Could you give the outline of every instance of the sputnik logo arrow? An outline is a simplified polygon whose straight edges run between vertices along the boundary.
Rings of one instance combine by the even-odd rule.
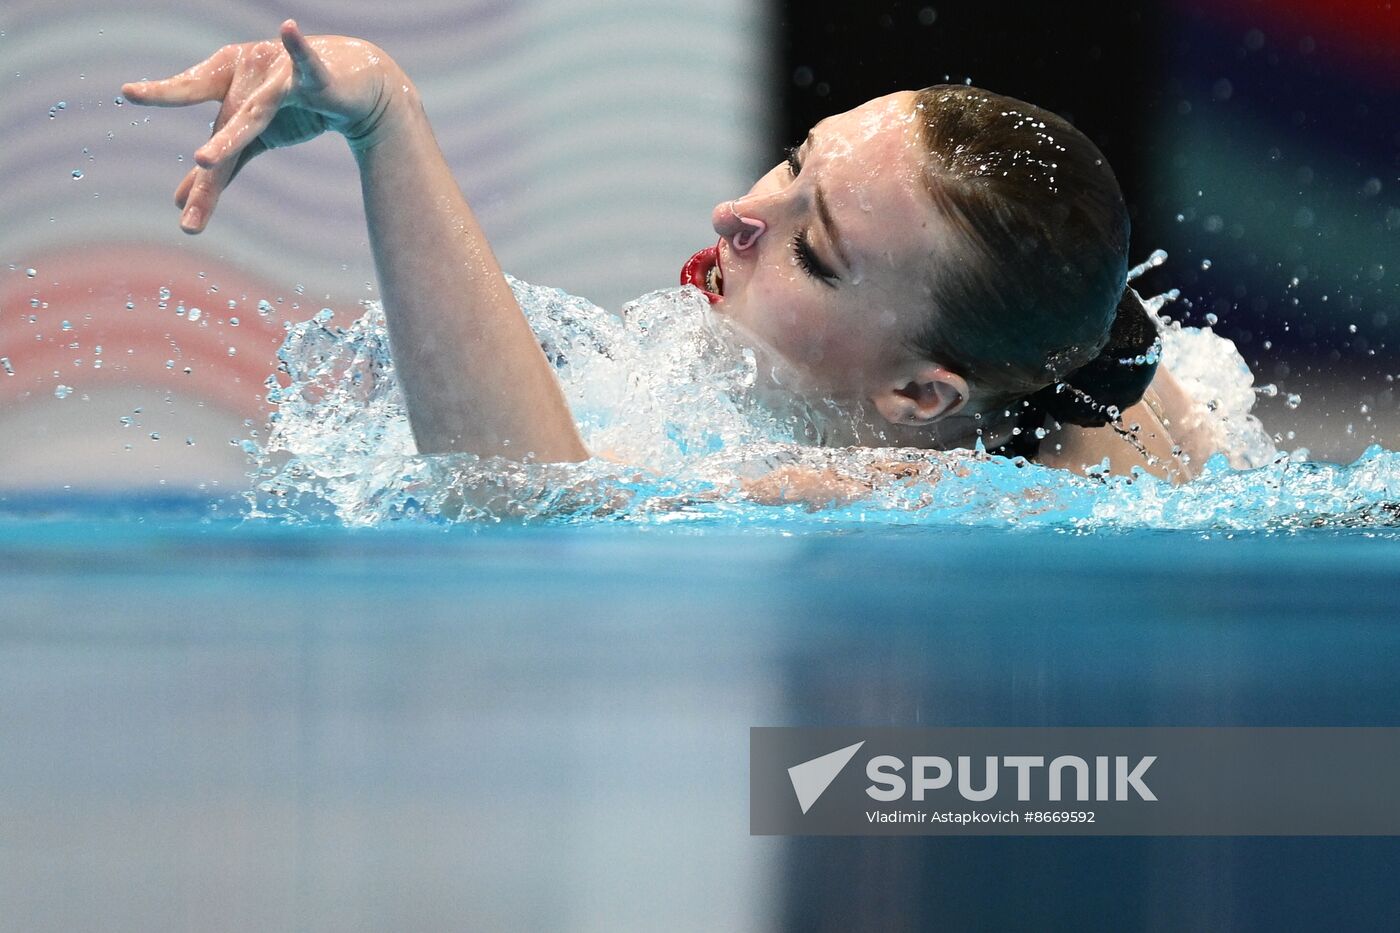
[[[810,809],[864,744],[865,740],[791,767],[788,773],[803,814]]]

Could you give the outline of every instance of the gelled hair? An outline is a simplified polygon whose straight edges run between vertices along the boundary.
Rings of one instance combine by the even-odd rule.
[[[1101,425],[1141,397],[1157,361],[1147,352],[1157,332],[1136,294],[1126,287],[1129,222],[1121,190],[1103,155],[1090,140],[1062,118],[1024,102],[969,86],[939,85],[917,92],[915,106],[926,148],[925,181],[929,195],[954,232],[956,243],[936,257],[930,269],[933,311],[913,340],[915,350],[959,373],[982,392],[984,411],[1034,396],[1041,409],[1060,421]]]

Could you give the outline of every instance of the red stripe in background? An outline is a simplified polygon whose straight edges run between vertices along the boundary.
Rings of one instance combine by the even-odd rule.
[[[1299,49],[1302,42],[1310,37],[1316,44],[1316,53],[1331,65],[1393,88],[1400,89],[1400,3],[1395,0],[1174,0],[1177,8],[1239,30],[1259,29],[1273,46],[1284,44],[1291,49]]]
[[[135,386],[167,390],[260,420],[267,415],[263,383],[276,367],[276,352],[284,337],[282,321],[309,318],[320,306],[292,308],[298,297],[230,264],[191,255],[188,251],[116,244],[95,244],[31,258],[36,277],[28,278],[23,268],[0,278],[0,357],[8,357],[14,376],[0,375],[0,401],[10,404],[25,397],[51,397],[60,383],[80,393],[87,387]],[[269,299],[276,312],[265,318],[258,313],[258,300]],[[161,287],[171,290],[166,309],[159,309]],[[188,320],[188,310],[197,307],[202,311],[198,323]],[[175,312],[181,303],[188,309],[185,318]],[[48,307],[31,307],[34,298]]]

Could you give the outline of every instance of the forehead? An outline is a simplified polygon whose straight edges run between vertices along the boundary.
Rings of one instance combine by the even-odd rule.
[[[833,158],[846,158],[859,163],[902,162],[905,168],[914,168],[916,163],[921,164],[922,139],[918,117],[914,107],[915,95],[911,92],[900,92],[871,100],[851,110],[824,119],[813,128],[812,137],[823,144],[826,155]]]
[[[914,108],[914,92],[902,92],[873,100],[820,122],[813,130],[813,145],[821,161],[820,178],[847,249],[865,280],[887,280],[890,274],[923,269],[940,233],[938,218],[924,180],[926,158],[920,119]]]

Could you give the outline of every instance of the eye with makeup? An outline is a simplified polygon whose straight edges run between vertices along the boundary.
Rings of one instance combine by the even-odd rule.
[[[802,165],[799,150],[800,146],[791,146],[786,151],[786,163],[792,177],[795,178],[800,174]]]
[[[791,246],[796,262],[810,277],[818,280],[830,288],[836,288],[836,273],[817,256],[810,243],[808,230],[802,230],[791,239]],[[796,179],[801,174],[802,164],[799,146],[788,148],[786,163],[792,178]]]
[[[808,231],[804,230],[798,233],[792,238],[791,245],[795,258],[799,266],[803,268],[807,275],[821,282],[832,289],[836,288],[836,273],[824,264],[813,250],[809,241]]]

